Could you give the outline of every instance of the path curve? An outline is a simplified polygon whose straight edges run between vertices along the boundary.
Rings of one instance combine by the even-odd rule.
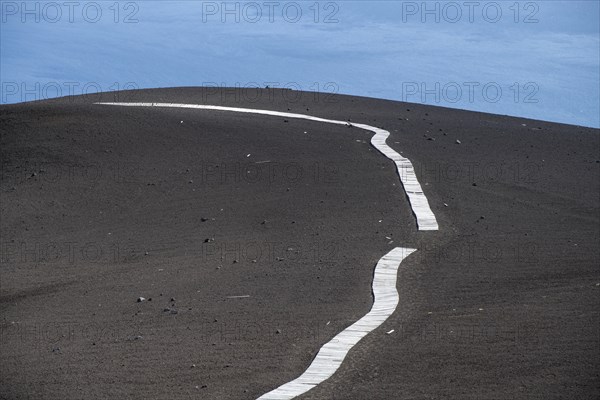
[[[322,346],[319,352],[307,370],[299,377],[261,396],[257,400],[290,400],[312,389],[333,375],[341,365],[347,354],[362,338],[382,324],[395,310],[399,301],[399,296],[396,288],[397,274],[400,263],[408,256],[416,250],[408,248],[397,247],[388,253],[379,260],[374,272],[373,287],[374,303],[369,313],[334,337],[331,341]]]
[[[409,201],[411,208],[416,219],[418,230],[427,231],[439,229],[437,221],[429,205],[428,201],[416,176],[414,168],[410,160],[402,156],[386,144],[386,140],[390,135],[389,131],[379,128],[364,124],[356,124],[345,121],[326,119],[303,114],[281,112],[268,110],[204,105],[168,103],[131,103],[109,102],[102,102],[93,104],[104,105],[138,107],[163,107],[211,110],[258,114],[308,120],[355,127],[373,132],[375,136],[371,137],[371,144],[384,155],[396,164],[399,177]]]

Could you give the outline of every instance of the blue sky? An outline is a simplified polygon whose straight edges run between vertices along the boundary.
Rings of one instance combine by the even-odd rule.
[[[213,85],[249,87],[267,85],[393,99],[589,126],[600,127],[600,10],[598,1],[480,1],[470,2],[352,1],[258,2],[130,1],[63,2],[1,1],[0,56],[1,103],[11,103],[70,94],[130,88]]]

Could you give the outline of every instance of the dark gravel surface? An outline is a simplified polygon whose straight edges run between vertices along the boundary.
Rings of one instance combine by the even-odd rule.
[[[365,98],[273,90],[227,90],[179,88],[136,91],[0,106],[2,177],[1,183],[0,350],[1,399],[252,399],[302,374],[322,344],[369,311],[372,302],[371,279],[375,262],[395,245],[420,249],[401,265],[398,282],[400,306],[388,321],[353,348],[338,373],[302,399],[594,399],[599,397],[599,235],[600,135],[597,129]],[[127,108],[92,105],[94,101],[168,102],[221,105],[295,112],[374,125],[391,131],[388,144],[412,160],[441,228],[439,232],[418,232],[393,164],[369,145],[370,134],[363,130],[301,120],[211,111],[151,108]]]

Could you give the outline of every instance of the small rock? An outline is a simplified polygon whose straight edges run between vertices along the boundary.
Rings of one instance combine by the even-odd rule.
[[[146,300],[144,297],[138,297],[137,300],[137,302],[142,302]]]
[[[205,222],[208,221],[208,218],[202,217],[200,219],[201,222]]]
[[[281,330],[279,329],[277,329],[276,332],[276,334],[281,334]]]
[[[461,144],[461,141],[457,139],[455,143],[457,144]]]

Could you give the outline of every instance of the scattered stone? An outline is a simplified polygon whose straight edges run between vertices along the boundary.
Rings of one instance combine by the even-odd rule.
[[[175,302],[177,300],[173,297],[171,297],[170,301],[173,302]]]
[[[200,219],[201,222],[205,222],[209,220],[208,218],[202,217]]]
[[[277,329],[276,332],[276,334],[281,334],[281,330],[279,329]]]
[[[457,139],[455,143],[457,144],[461,144],[461,141]]]
[[[145,301],[146,299],[143,297],[138,297],[137,300],[138,303],[141,302]]]
[[[208,238],[204,240],[204,243],[209,243],[214,241],[216,239],[212,238]]]

